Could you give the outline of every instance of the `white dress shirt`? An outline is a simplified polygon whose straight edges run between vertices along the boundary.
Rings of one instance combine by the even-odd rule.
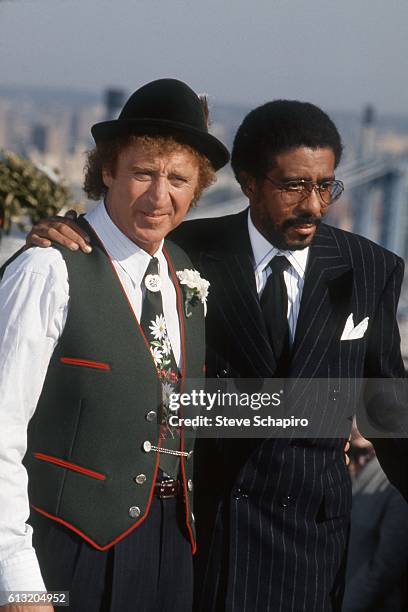
[[[290,266],[283,273],[288,296],[288,310],[287,314],[290,337],[290,343],[293,344],[304,283],[304,279],[309,251],[309,247],[296,251],[281,250],[273,246],[256,228],[253,223],[249,211],[248,213],[248,230],[254,258],[254,270],[258,295],[261,296],[268,277],[272,272],[269,264],[273,257],[283,255],[288,259]]]
[[[42,388],[51,356],[64,328],[69,302],[69,289],[67,269],[61,253],[55,249],[32,248],[20,255],[7,269],[0,285],[0,591],[19,590],[28,591],[45,589],[36,555],[32,545],[32,528],[26,522],[30,513],[27,490],[27,473],[22,463],[27,443],[27,426],[34,413]],[[126,237],[111,220],[106,211],[104,204],[100,204],[85,216],[102,242],[111,259],[136,316],[140,320],[143,294],[142,281],[151,257]],[[159,272],[162,284],[163,309],[170,340],[176,361],[180,367],[181,351],[176,291],[169,274],[167,262],[162,250],[163,242],[155,255],[159,261]],[[7,602],[0,600],[0,606]]]

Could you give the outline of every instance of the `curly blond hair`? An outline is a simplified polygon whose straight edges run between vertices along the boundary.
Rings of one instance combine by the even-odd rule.
[[[181,151],[188,151],[197,162],[199,171],[198,182],[192,205],[194,205],[200,197],[204,189],[208,187],[216,181],[215,172],[209,160],[203,155],[188,145],[180,142],[169,136],[152,136],[128,134],[108,141],[98,143],[95,147],[87,153],[87,160],[85,166],[84,191],[90,199],[99,200],[105,196],[107,190],[102,177],[102,170],[107,169],[114,177],[116,170],[118,157],[123,150],[130,146],[140,146],[149,154],[158,155],[169,154]]]

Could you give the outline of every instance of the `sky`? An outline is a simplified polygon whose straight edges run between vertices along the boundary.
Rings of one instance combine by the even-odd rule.
[[[331,110],[359,110],[367,103],[373,104],[379,113],[408,114],[407,60],[408,56],[408,0],[115,0],[0,0],[0,94],[2,83],[72,88],[97,92],[108,86],[118,86],[132,92],[142,84],[156,78],[173,77],[183,79],[198,92],[208,92],[211,101],[255,106],[273,98],[294,98],[311,101]]]

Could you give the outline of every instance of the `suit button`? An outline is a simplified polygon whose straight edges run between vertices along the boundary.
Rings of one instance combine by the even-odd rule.
[[[246,499],[248,498],[248,494],[240,488],[237,488],[233,493],[233,498],[237,500]]]
[[[193,490],[193,482],[190,478],[187,483],[188,490],[191,491]]]
[[[292,496],[285,496],[281,502],[281,505],[283,509],[285,509],[294,501]]]
[[[134,479],[137,484],[141,485],[145,483],[146,481],[146,475],[144,474],[138,474]]]
[[[129,508],[129,516],[132,518],[137,518],[140,516],[141,512],[140,508],[136,506],[133,506]]]
[[[150,422],[154,421],[157,416],[157,413],[154,411],[150,411],[146,413],[145,417],[148,422]]]
[[[329,395],[329,399],[334,402],[336,402],[338,399],[340,390],[336,388],[333,388],[330,393]]]
[[[143,450],[147,453],[149,453],[151,450],[151,446],[152,446],[150,442],[149,441],[145,441],[143,444]]]
[[[225,369],[221,369],[216,375],[217,378],[226,378],[228,375],[228,371]]]

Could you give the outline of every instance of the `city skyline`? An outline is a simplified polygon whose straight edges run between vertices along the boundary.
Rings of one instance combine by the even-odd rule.
[[[408,113],[408,88],[400,87],[408,50],[408,6],[405,0],[396,0],[387,5],[381,0],[345,0],[340,4],[323,0],[315,0],[307,5],[301,0],[257,0],[255,6],[241,0],[223,4],[210,0],[204,4],[183,0],[173,0],[170,4],[141,0],[136,4],[130,0],[122,0],[114,5],[106,0],[16,0],[0,3],[0,87],[13,84],[62,87],[97,93],[111,84],[132,91],[144,82],[164,76],[171,76],[185,80],[198,91],[208,92],[213,103],[253,106],[278,97],[306,99],[332,110],[358,110],[368,103],[373,104],[380,113]]]

